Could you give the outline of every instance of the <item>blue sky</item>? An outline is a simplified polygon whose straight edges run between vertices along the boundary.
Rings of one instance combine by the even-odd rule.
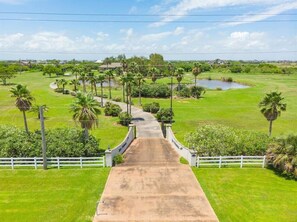
[[[0,0],[0,60],[11,59],[90,59],[94,60],[125,53],[129,57],[134,55],[141,56],[147,56],[151,53],[162,53],[166,59],[198,60],[215,59],[254,60],[297,60],[297,0],[163,0],[159,1],[151,0],[127,0],[123,1],[97,0],[62,0]],[[19,14],[6,12],[15,12],[40,13],[38,14]],[[60,20],[58,21],[33,21],[31,20]],[[19,19],[22,21],[13,21],[8,19]],[[52,15],[45,13],[59,13]],[[78,15],[64,15],[69,13]],[[69,19],[73,22],[65,22]]]

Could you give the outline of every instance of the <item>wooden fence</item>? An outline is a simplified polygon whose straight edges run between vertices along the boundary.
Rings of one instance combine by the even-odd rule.
[[[198,155],[196,165],[198,167],[209,166],[213,167],[214,166],[218,166],[219,168],[230,165],[237,166],[241,168],[245,166],[259,166],[263,168],[265,167],[266,156],[225,156],[205,157],[199,157]]]
[[[47,158],[47,164],[49,168],[56,168],[60,169],[62,167],[81,167],[79,168],[88,167],[105,167],[105,158],[104,156],[102,157],[61,157]],[[0,168],[10,168],[12,169],[22,167],[32,167],[36,169],[39,167],[42,167],[43,163],[42,157],[34,157],[30,158],[0,158]]]

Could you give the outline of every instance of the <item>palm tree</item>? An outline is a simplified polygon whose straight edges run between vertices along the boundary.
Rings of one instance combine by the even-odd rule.
[[[261,107],[261,112],[270,123],[269,128],[269,136],[271,136],[272,130],[272,122],[277,119],[277,117],[281,115],[281,111],[286,111],[286,104],[284,103],[282,103],[283,97],[281,97],[281,91],[280,93],[276,92],[272,92],[267,94],[266,95],[263,99],[259,104],[260,109]]]
[[[74,91],[77,91],[77,86],[80,85],[80,81],[77,79],[73,79],[69,82],[71,83],[69,84],[74,86]]]
[[[132,105],[131,96],[131,90],[132,92],[131,88],[134,78],[133,79],[133,74],[130,72],[129,72],[124,75],[123,74],[122,81],[126,84],[124,84],[126,87],[126,95],[127,99],[126,97],[127,109],[127,113],[130,113],[131,115],[131,103]],[[130,111],[129,108],[130,107]],[[129,105],[130,103],[130,106]]]
[[[103,107],[104,106],[103,101],[103,84],[105,80],[105,78],[106,78],[104,74],[99,74],[99,76],[97,76],[96,81],[100,83],[101,95],[101,107]],[[97,91],[96,94],[97,96]]]
[[[155,68],[157,67],[152,67],[150,70],[151,78],[153,83],[155,83],[157,79],[157,76],[159,73],[160,72],[159,69]]]
[[[198,63],[194,63],[194,68],[193,66],[192,72],[195,78],[195,86],[197,86],[197,77],[201,72],[201,65]]]
[[[181,82],[183,78],[184,70],[183,68],[178,68],[176,71],[176,78],[178,82],[178,91],[180,91],[181,87],[180,82]]]
[[[11,88],[10,92],[12,93],[11,97],[16,97],[16,101],[15,104],[18,109],[23,112],[24,123],[26,132],[29,133],[26,117],[26,111],[30,110],[31,106],[32,106],[32,102],[34,99],[31,95],[30,91],[25,86],[18,84],[15,88]]]
[[[125,77],[126,73],[125,73],[121,76],[120,77],[120,81],[122,84],[122,101],[125,102]]]
[[[83,81],[82,82],[83,88],[83,92],[86,93],[86,82],[88,79],[87,73],[86,72],[82,72],[80,75],[79,80]]]
[[[59,85],[60,83],[62,85],[63,93],[64,95],[65,87],[68,83],[68,81],[64,79],[60,79],[59,81]]]
[[[111,58],[107,58],[109,57],[106,58],[103,60],[103,64],[106,64],[108,70],[110,64],[112,63]]]
[[[77,80],[79,75],[82,73],[82,67],[81,67],[77,65],[73,67],[72,70],[72,74],[76,75],[75,76],[76,81]]]
[[[137,73],[134,78],[135,78],[135,82],[138,87],[139,95],[139,105],[141,105],[141,88],[142,84],[144,81],[144,77],[141,73]]]
[[[81,127],[84,129],[85,139],[87,140],[89,136],[88,130],[96,126],[98,126],[98,115],[101,113],[99,103],[93,98],[92,94],[84,94],[79,92],[76,97],[76,99],[70,108],[73,113],[73,120],[80,123]]]
[[[107,70],[106,73],[106,77],[108,78],[109,90],[109,99],[113,98],[111,96],[111,79],[112,79],[114,75],[112,70]]]
[[[91,87],[91,91],[93,94],[94,88],[96,93],[97,92],[96,85],[97,81],[96,83],[96,77],[93,72],[89,72],[87,76],[88,81]]]

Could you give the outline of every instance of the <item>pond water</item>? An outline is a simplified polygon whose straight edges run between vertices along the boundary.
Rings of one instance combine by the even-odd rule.
[[[239,83],[231,82],[226,82],[218,80],[209,80],[205,79],[203,80],[197,80],[197,85],[200,86],[210,89],[214,89],[221,88],[222,90],[235,89],[249,88],[249,86],[240,84]]]

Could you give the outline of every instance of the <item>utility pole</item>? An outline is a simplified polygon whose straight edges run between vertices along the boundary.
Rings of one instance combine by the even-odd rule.
[[[41,128],[42,144],[42,148],[43,164],[43,169],[46,170],[47,170],[47,166],[46,149],[46,144],[45,133],[44,118],[43,111],[44,107],[42,106],[39,107],[40,118]]]

